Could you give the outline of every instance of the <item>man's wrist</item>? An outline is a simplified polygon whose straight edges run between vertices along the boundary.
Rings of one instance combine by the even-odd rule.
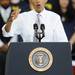
[[[8,32],[9,32],[11,27],[12,21],[13,20],[9,19],[6,24],[5,27],[5,31]]]
[[[12,23],[12,19],[10,17],[7,22],[8,23]]]

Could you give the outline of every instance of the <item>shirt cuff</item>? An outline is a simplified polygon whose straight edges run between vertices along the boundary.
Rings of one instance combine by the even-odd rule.
[[[72,60],[72,66],[75,66],[75,60]]]
[[[0,39],[0,46],[1,48],[4,44]]]
[[[12,32],[6,32],[5,28],[6,24],[2,27],[2,33],[4,37],[13,37],[14,36]]]

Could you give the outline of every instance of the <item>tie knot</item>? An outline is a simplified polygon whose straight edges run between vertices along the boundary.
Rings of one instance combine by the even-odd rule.
[[[38,13],[37,16],[38,17],[42,16]]]

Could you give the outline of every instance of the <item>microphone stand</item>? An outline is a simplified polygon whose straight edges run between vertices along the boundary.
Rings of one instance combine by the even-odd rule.
[[[38,40],[40,43],[43,37],[45,37],[45,33],[44,32],[45,28],[44,24],[41,24],[40,30],[41,28],[42,32],[38,32],[38,25],[36,24],[34,24],[35,36]]]
[[[44,36],[45,38],[45,33],[44,32],[45,28],[44,24],[41,24],[40,28],[42,32],[36,32],[36,37],[39,41],[40,43],[42,39]]]
[[[43,37],[42,34],[42,32],[40,33],[41,32],[37,32],[36,38],[39,40],[40,43]]]

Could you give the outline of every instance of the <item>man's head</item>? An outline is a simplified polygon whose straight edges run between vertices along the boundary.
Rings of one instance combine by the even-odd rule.
[[[74,11],[75,9],[75,0],[72,0],[72,4]]]
[[[61,8],[67,8],[69,4],[70,0],[59,0],[59,4]]]
[[[10,5],[10,0],[0,0],[0,5],[2,6],[6,6]]]
[[[44,9],[45,5],[46,4],[48,0],[30,0],[30,2],[35,10],[35,11],[39,13],[40,12]]]

